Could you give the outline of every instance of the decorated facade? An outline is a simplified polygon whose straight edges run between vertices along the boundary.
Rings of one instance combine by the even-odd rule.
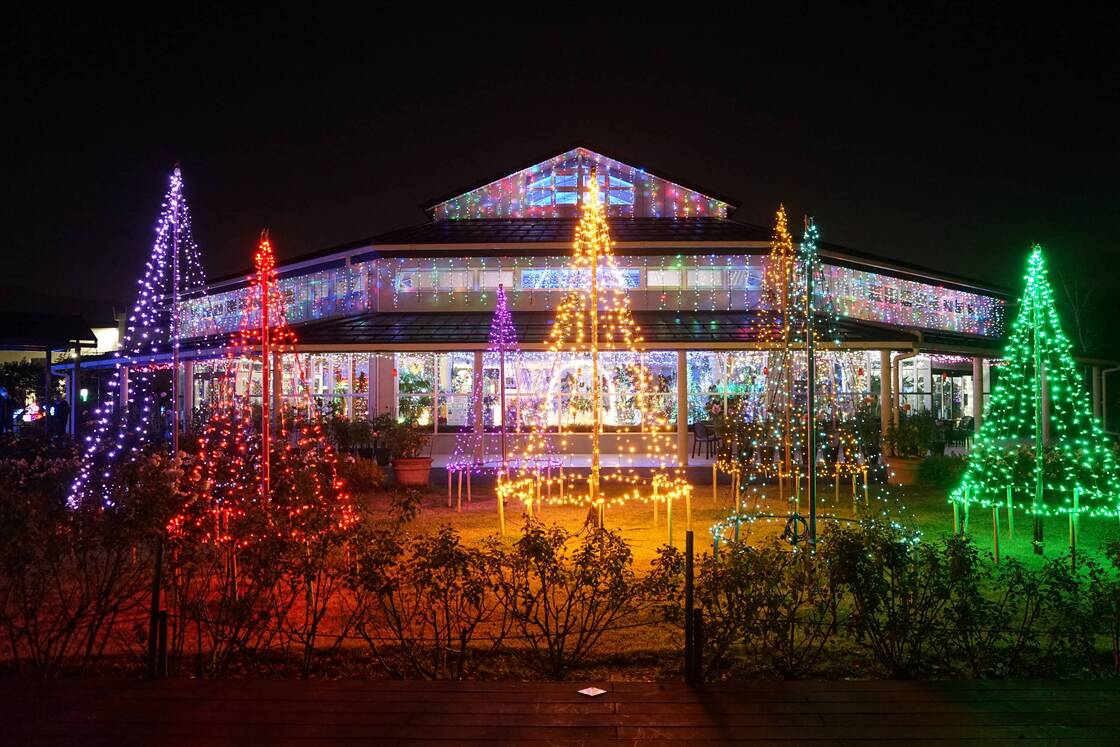
[[[299,342],[285,360],[270,396],[293,405],[303,399],[294,370],[305,371],[313,406],[355,419],[383,413],[432,431],[436,458],[454,453],[457,434],[467,430],[500,428],[502,417],[476,418],[472,395],[480,382],[499,380],[496,357],[486,354],[498,290],[502,287],[519,344],[503,380],[507,412],[547,412],[540,401],[561,384],[578,393],[583,372],[595,369],[587,351],[585,362],[566,360],[567,383],[556,380],[548,336],[563,300],[589,283],[589,269],[572,263],[572,246],[582,201],[589,192],[598,196],[612,239],[614,264],[598,285],[622,296],[643,337],[642,360],[627,349],[600,350],[597,362],[603,374],[603,460],[620,451],[640,421],[622,400],[636,365],[649,377],[645,401],[661,426],[675,433],[678,458],[691,454],[691,425],[710,419],[729,397],[763,390],[770,341],[764,332],[764,279],[769,263],[772,229],[737,221],[732,201],[655,172],[578,147],[427,206],[428,221],[280,265],[276,285]],[[813,291],[836,313],[835,342],[822,352],[822,364],[835,371],[835,406],[849,412],[871,401],[886,421],[898,411],[930,411],[943,420],[978,415],[988,386],[988,359],[1001,354],[1007,294],[969,280],[822,243],[818,247],[821,266]],[[187,361],[179,407],[192,413],[217,396],[224,351],[246,317],[250,292],[247,274],[210,282],[205,292],[180,300],[178,322]],[[567,432],[569,453],[591,453],[580,432],[590,427],[596,414],[571,407],[537,426]],[[248,387],[259,398],[268,387]]]

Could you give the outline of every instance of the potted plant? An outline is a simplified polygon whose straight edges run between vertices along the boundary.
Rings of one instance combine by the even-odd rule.
[[[918,471],[920,463],[928,454],[933,438],[933,420],[931,415],[926,412],[913,415],[904,415],[900,417],[898,425],[893,425],[888,428],[886,439],[889,454],[885,456],[885,462],[888,473],[888,483],[899,485],[912,485],[918,483]]]
[[[430,434],[409,425],[396,424],[385,432],[382,436],[391,454],[391,462],[398,484],[408,487],[424,487],[428,485],[432,460],[430,456],[421,456],[430,443]]]
[[[390,413],[381,413],[373,418],[371,425],[371,437],[373,441],[373,455],[377,464],[382,467],[390,466],[391,452],[386,440],[386,433],[397,424]]]
[[[371,422],[364,418],[358,418],[351,422],[349,435],[352,448],[353,448],[355,455],[364,459],[371,459],[373,455],[373,432]]]

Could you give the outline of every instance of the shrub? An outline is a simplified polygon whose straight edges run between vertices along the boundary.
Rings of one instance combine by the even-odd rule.
[[[382,437],[393,458],[416,458],[420,456],[429,443],[430,433],[405,424],[397,424],[382,433]]]
[[[947,456],[934,454],[926,458],[919,464],[918,475],[919,479],[922,483],[935,488],[949,488],[959,484],[963,476],[967,463],[966,458],[959,456]]]
[[[385,472],[375,462],[365,459],[342,459],[338,465],[338,475],[342,478],[349,489],[360,492],[369,492],[382,487],[386,481]]]
[[[484,552],[463,545],[458,532],[449,526],[443,526],[436,533],[403,539],[391,533],[380,532],[378,541],[366,543],[357,561],[358,569],[354,579],[355,588],[369,596],[378,614],[360,617],[356,628],[376,657],[396,676],[406,674],[390,664],[380,637],[381,631],[387,631],[403,656],[409,671],[427,679],[443,678],[462,679],[474,673],[480,665],[498,651],[509,629],[509,619],[500,615],[500,603]]]
[[[497,580],[497,589],[504,611],[511,617],[514,629],[525,639],[524,660],[530,668],[556,680],[561,680],[569,670],[584,663],[594,650],[605,632],[614,626],[635,619],[641,609],[646,590],[634,576],[631,549],[617,532],[598,529],[587,534],[574,549],[569,547],[574,535],[557,526],[547,528],[531,520],[511,551],[493,540],[489,547],[489,555]]]
[[[898,426],[892,425],[887,429],[886,442],[893,456],[904,458],[922,458],[928,454],[935,436],[934,428],[935,424],[931,414],[927,412],[921,412],[916,414],[900,416]]]
[[[115,484],[120,486],[106,506],[88,506],[72,511],[65,506],[67,480],[0,483],[0,629],[5,639],[3,645],[19,672],[52,675],[69,669],[88,674],[113,638],[120,635],[124,619],[145,612],[146,592],[150,587],[154,542],[172,509],[174,485],[179,475],[175,464],[155,456],[117,467]]]
[[[825,536],[825,551],[835,565],[836,580],[849,590],[852,604],[852,619],[856,627],[857,642],[867,649],[886,673],[895,678],[911,678],[930,673],[935,667],[935,659],[929,654],[938,648],[943,612],[949,597],[949,571],[945,556],[936,545],[917,541],[917,537],[896,526],[869,522],[858,528],[835,528]]]

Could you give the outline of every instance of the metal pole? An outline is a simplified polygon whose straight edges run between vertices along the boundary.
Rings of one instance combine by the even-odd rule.
[[[1032,319],[1035,389],[1035,488],[1033,497],[1034,529],[1033,547],[1035,554],[1044,554],[1044,530],[1041,509],[1043,501],[1043,471],[1044,453],[1042,411],[1043,385],[1043,376],[1038,326],[1039,326],[1037,300],[1032,307]]]
[[[690,530],[685,533],[685,583],[684,594],[685,616],[685,681],[692,681],[694,674],[694,645],[693,641],[694,633],[693,623],[694,605],[694,533]]]
[[[170,332],[173,356],[172,379],[172,455],[177,457],[179,450],[180,420],[179,416],[180,400],[180,344],[179,293],[180,279],[179,256],[179,236],[180,228],[178,195],[173,193],[171,209],[172,235],[172,287],[171,310],[171,327]]]
[[[505,366],[505,351],[503,342],[500,347],[499,353],[500,397],[501,419],[500,444],[501,448],[501,473],[504,478],[507,474],[508,470],[507,432],[506,393]],[[499,285],[499,291],[503,287]],[[481,436],[484,440],[485,435]]]
[[[592,392],[593,398],[592,407],[593,419],[592,442],[592,460],[589,484],[589,495],[592,505],[599,503],[601,508],[599,489],[600,461],[601,397],[601,388],[598,353],[599,346],[598,311],[598,275],[597,271],[600,236],[596,235],[591,243],[590,294],[591,348],[593,383]],[[589,174],[594,183],[597,179],[597,169],[593,167]],[[602,527],[603,511],[599,510],[600,524]]]
[[[262,376],[262,411],[261,430],[262,434],[261,453],[262,499],[268,501],[270,494],[270,452],[271,430],[270,369],[271,363],[269,331],[270,281],[270,268],[261,268],[260,272],[261,312]],[[266,229],[261,236],[262,241],[268,241],[268,234]]]
[[[805,321],[807,385],[806,414],[809,483],[808,488],[809,515],[808,530],[808,540],[811,546],[815,546],[817,537],[816,532],[817,492],[815,469],[816,443],[815,418],[815,361],[814,338],[813,281],[813,257],[809,257],[806,263],[806,297],[805,301],[806,317]],[[808,228],[808,220],[806,220],[806,231]]]
[[[160,598],[162,579],[163,539],[161,534],[156,540],[154,559],[154,564],[151,591],[148,648],[148,668],[149,676],[153,678],[158,677],[158,653],[159,617],[161,603]]]

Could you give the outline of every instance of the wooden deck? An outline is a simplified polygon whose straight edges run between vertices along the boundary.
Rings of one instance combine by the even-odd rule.
[[[911,682],[759,682],[718,684],[699,691],[674,683],[572,683],[333,681],[214,681],[38,680],[0,679],[0,745],[305,745],[333,743],[383,745],[649,745],[672,744],[715,745],[735,742],[830,745],[876,743],[935,744],[1120,744],[1120,681],[915,683]],[[575,692],[586,684],[594,684],[609,692],[593,699]]]

